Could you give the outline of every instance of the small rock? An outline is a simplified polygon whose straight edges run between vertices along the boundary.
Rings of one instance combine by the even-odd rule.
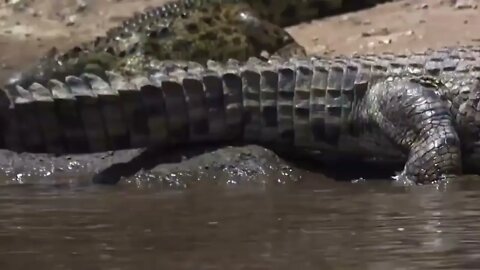
[[[380,40],[380,43],[385,44],[391,44],[393,42],[391,38],[388,38]]]
[[[68,16],[66,24],[68,26],[73,26],[76,22],[77,17],[75,15],[72,15]]]
[[[361,35],[363,37],[369,37],[373,36],[386,35],[390,34],[390,30],[388,28],[384,27],[383,28],[377,29],[372,29],[367,32],[362,32]]]
[[[422,3],[424,4],[420,4],[419,9],[428,9],[429,7],[430,6],[426,3]]]
[[[77,0],[77,5],[76,12],[80,13],[81,12],[85,11],[85,9],[86,9],[88,5],[87,4],[84,0]]]
[[[455,3],[455,8],[458,9],[475,9],[478,7],[477,2],[477,0],[456,0]]]

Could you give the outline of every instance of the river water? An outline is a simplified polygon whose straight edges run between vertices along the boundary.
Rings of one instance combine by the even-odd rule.
[[[398,187],[387,181],[369,181],[356,183],[324,179],[318,174],[309,174],[300,181],[285,183],[264,181],[253,183],[220,185],[215,181],[199,181],[187,188],[143,187],[125,182],[115,186],[102,186],[90,184],[64,185],[9,184],[0,188],[0,269],[257,269],[478,269],[480,262],[480,180],[473,178],[461,179],[445,187],[428,186]]]

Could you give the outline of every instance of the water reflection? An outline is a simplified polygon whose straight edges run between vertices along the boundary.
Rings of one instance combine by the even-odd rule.
[[[280,184],[220,185],[207,181],[183,190],[140,189],[127,185],[111,187],[86,186],[71,188],[40,186],[5,186],[0,191],[0,264],[3,269],[95,269],[331,269],[476,269],[480,259],[479,208],[480,182],[470,179],[461,180],[442,192],[431,186],[410,188],[394,187],[387,181],[375,181],[356,184],[323,180],[311,175],[299,183]]]

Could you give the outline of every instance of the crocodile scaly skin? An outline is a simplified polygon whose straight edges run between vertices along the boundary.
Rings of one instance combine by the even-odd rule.
[[[5,93],[2,99],[4,127],[4,147],[19,151],[44,152],[93,152],[156,145],[172,145],[203,142],[238,141],[318,150],[328,154],[383,158],[398,158],[406,160],[406,167],[401,177],[417,182],[434,181],[463,172],[461,158],[467,163],[477,164],[480,119],[477,108],[480,94],[477,77],[480,70],[480,49],[476,47],[454,47],[408,55],[383,54],[328,58],[289,58],[271,57],[267,63],[255,57],[243,63],[232,59],[224,63],[209,60],[207,66],[193,62],[171,61],[155,61],[150,64],[151,69],[134,74],[123,75],[115,71],[107,71],[100,75],[89,73],[67,76],[62,80],[52,79],[45,83],[34,83],[26,88],[19,86]]]

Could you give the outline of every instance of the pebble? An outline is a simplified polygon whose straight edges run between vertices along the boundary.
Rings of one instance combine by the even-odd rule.
[[[367,32],[362,32],[361,35],[363,37],[380,36],[386,35],[390,34],[390,30],[388,28],[384,27],[377,29],[371,29]]]
[[[394,41],[390,38],[388,38],[380,40],[380,43],[385,44],[390,44]]]
[[[424,3],[420,5],[419,8],[420,9],[428,9],[429,7],[429,5],[425,3]]]
[[[71,15],[67,17],[66,24],[68,26],[72,26],[76,23],[76,19],[77,19],[76,15]]]
[[[476,9],[478,6],[478,0],[456,0],[455,3],[455,8],[458,9]]]
[[[76,12],[81,12],[85,11],[85,10],[88,6],[88,4],[83,0],[77,0],[77,5]]]

